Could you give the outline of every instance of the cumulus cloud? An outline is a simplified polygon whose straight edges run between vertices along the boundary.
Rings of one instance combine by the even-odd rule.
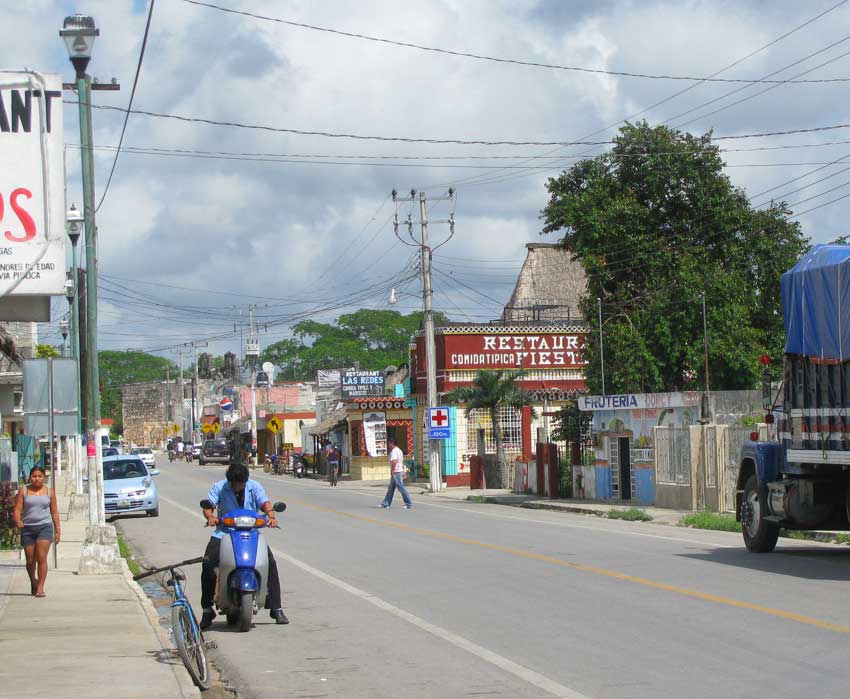
[[[456,235],[434,257],[448,277],[435,277],[436,300],[449,315],[463,319],[497,317],[529,242],[541,240],[539,214],[546,202],[545,179],[600,148],[491,147],[350,140],[222,127],[131,115],[116,175],[99,215],[101,273],[128,281],[138,295],[164,304],[156,313],[114,298],[104,324],[103,347],[155,347],[203,336],[224,336],[212,350],[238,349],[233,327],[249,302],[269,303],[262,313],[281,337],[290,319],[313,316],[323,321],[363,304],[381,308],[390,284],[415,294],[410,249],[393,235],[391,190],[424,189],[430,198],[456,187]],[[355,39],[223,13],[174,0],[158,3],[134,106],[138,109],[275,127],[384,136],[502,140],[563,140],[612,137],[616,123],[630,116],[724,135],[810,127],[843,122],[843,85],[783,85],[755,97],[764,87],[634,79],[484,62]],[[226,0],[228,7],[352,32],[488,55],[623,71],[707,76],[750,53],[834,4],[826,1],[792,4],[612,0],[564,3],[557,0],[436,0],[420,3]],[[799,60],[849,35],[850,9],[841,8],[725,72],[723,77],[760,77],[799,61],[775,77],[784,79],[828,62],[805,77],[848,76],[847,41],[809,59]],[[72,77],[63,44],[56,34],[64,16],[77,10],[68,0],[0,4],[7,68],[34,67]],[[148,3],[91,0],[86,7],[101,28],[90,70],[102,80],[119,77],[121,93],[97,92],[97,104],[124,107],[130,94]],[[850,152],[846,144],[819,148],[726,153],[732,180],[752,195],[801,175]],[[843,234],[843,201],[802,216],[805,232],[818,242]],[[723,144],[728,148],[850,140],[838,131]],[[116,146],[124,116],[119,112],[95,110],[95,143]],[[201,153],[133,154],[133,147],[258,154],[217,160]],[[78,152],[68,149],[69,200],[81,202]],[[433,201],[431,238],[445,239],[448,203]],[[98,150],[96,162],[98,201],[115,154]],[[455,157],[472,155],[517,156],[506,160],[403,160],[400,156]],[[78,143],[76,106],[65,105],[66,142]],[[791,202],[840,183],[840,176],[790,198]],[[402,204],[398,216],[418,218],[418,205]],[[270,162],[273,156],[335,163]],[[374,155],[365,166],[345,156]],[[795,186],[839,170],[834,165]],[[806,204],[806,208],[843,194],[839,191]],[[558,161],[527,160],[545,154],[561,156]],[[709,112],[752,97],[708,117]]]

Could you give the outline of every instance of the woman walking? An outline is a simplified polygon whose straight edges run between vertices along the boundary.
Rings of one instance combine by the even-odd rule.
[[[36,597],[45,597],[44,589],[48,568],[47,559],[51,543],[60,543],[60,521],[55,491],[48,488],[45,484],[45,472],[42,466],[36,465],[30,470],[30,483],[17,492],[13,515],[16,526],[21,530],[21,543],[24,548],[26,560],[26,567],[31,583],[31,594]]]

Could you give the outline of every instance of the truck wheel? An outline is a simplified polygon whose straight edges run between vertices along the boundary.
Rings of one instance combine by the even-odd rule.
[[[748,479],[745,486],[741,514],[742,530],[745,546],[750,552],[759,553],[768,553],[774,550],[778,539],[780,529],[778,524],[764,519],[767,514],[767,507],[760,497],[757,476],[751,475]]]

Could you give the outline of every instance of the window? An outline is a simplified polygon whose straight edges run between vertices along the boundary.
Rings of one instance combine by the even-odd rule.
[[[362,421],[358,420],[351,420],[351,431],[350,435],[351,455],[354,456],[363,456],[364,451],[361,445],[361,440],[365,441],[363,434]]]
[[[481,409],[474,409],[469,411],[467,418],[467,453],[477,454],[478,429],[485,429],[485,436],[486,450],[491,453],[495,452],[496,448],[489,411]],[[503,445],[506,452],[522,452],[522,446],[521,411],[507,406],[500,406],[499,415]]]
[[[388,438],[394,438],[397,444],[404,454],[408,454],[408,436],[409,424],[392,424],[388,423],[387,430]]]

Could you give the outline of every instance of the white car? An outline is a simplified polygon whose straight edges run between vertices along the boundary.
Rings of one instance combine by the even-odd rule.
[[[155,456],[152,450],[147,447],[138,447],[132,449],[131,454],[139,457],[147,467],[153,468],[155,465]]]
[[[191,448],[192,448],[192,453],[193,459],[197,459],[201,456],[202,450],[202,443],[194,443]]]

